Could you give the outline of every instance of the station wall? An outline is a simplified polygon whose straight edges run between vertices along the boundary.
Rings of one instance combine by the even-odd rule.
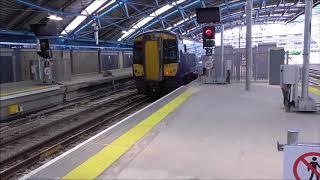
[[[113,52],[101,50],[53,50],[52,53],[53,56],[51,60],[52,64],[53,78],[63,81],[68,81],[72,75],[87,73],[102,73],[107,70],[124,68],[131,67],[132,63],[132,51],[123,51]],[[32,65],[38,65],[38,57],[36,49],[18,49],[0,48],[0,83],[4,83],[22,81],[28,81],[34,79],[32,72]],[[111,54],[110,59],[108,54]]]
[[[98,72],[98,55],[97,51],[73,51],[72,54],[72,73],[75,74],[89,73],[94,72]]]

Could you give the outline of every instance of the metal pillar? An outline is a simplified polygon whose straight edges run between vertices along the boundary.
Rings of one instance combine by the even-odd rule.
[[[224,29],[224,25],[221,25],[221,67],[220,67],[221,69],[220,73],[221,81],[224,82],[224,43],[223,39],[224,35],[223,37]]]
[[[102,62],[101,57],[101,50],[99,47],[98,52],[98,73],[101,73],[102,71],[102,65],[101,60]]]
[[[43,79],[42,74],[42,66],[41,59],[39,55],[37,55],[38,65],[38,77],[39,79],[37,80],[42,80]],[[37,39],[37,50],[39,53],[40,49],[40,39]]]
[[[242,27],[240,23],[239,30],[239,50],[241,46],[241,31]]]
[[[118,67],[119,69],[123,69],[124,67],[124,51],[120,51],[118,54],[119,63]]]
[[[310,43],[311,29],[311,25],[312,7],[312,1],[310,0],[306,0],[305,3],[305,16],[304,35],[304,42],[303,59],[302,78],[302,92],[301,97],[305,99],[305,100],[308,99],[308,95],[309,79],[309,67],[310,49]]]
[[[252,68],[252,0],[247,0],[246,5],[246,44],[246,86],[245,88],[248,92],[251,88],[251,84]]]
[[[317,111],[316,107],[316,103],[315,100],[310,97],[309,97],[308,93],[309,85],[309,68],[310,48],[311,28],[312,7],[312,1],[310,0],[306,0],[305,3],[305,13],[304,42],[303,58],[302,79],[302,89],[301,96],[298,100],[295,105],[296,109],[294,110],[299,111],[307,111],[312,112]]]
[[[99,26],[95,23],[92,24],[94,31],[94,36],[96,43],[96,45],[99,45]]]

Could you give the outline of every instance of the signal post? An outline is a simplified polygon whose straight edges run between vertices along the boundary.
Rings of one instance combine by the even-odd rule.
[[[212,7],[208,8],[200,8],[196,9],[197,22],[204,25],[203,28],[203,48],[205,49],[206,53],[206,60],[204,64],[206,69],[205,80],[204,82],[207,84],[225,84],[226,80],[224,76],[224,72],[223,43],[223,31],[224,27],[223,26],[220,22],[220,11],[219,7]],[[214,60],[213,52],[215,47],[215,27],[217,26],[221,26],[221,60],[219,68],[217,65],[217,60]],[[217,73],[220,72],[219,74]]]

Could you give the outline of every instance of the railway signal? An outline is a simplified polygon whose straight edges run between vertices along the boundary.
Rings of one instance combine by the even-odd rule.
[[[203,47],[205,48],[214,47],[215,45],[214,37],[215,33],[215,27],[213,26],[207,26],[203,27]]]

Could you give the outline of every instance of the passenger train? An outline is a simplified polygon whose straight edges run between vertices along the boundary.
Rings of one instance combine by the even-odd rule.
[[[197,56],[193,53],[188,53],[186,46],[181,38],[173,32],[167,31],[150,31],[141,34],[135,37],[133,51],[133,73],[137,89],[141,93],[151,95],[161,95],[169,92],[184,84],[185,84],[193,80],[197,77]]]

